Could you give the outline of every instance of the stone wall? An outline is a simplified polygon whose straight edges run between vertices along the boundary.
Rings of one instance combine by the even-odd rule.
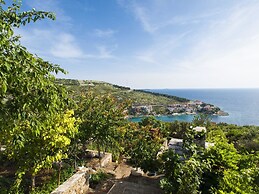
[[[84,167],[84,168],[81,169],[56,189],[50,194],[85,194],[89,188],[90,169]],[[110,153],[105,153],[105,154],[101,160],[101,165],[102,167],[105,166],[111,162],[112,162],[112,154]],[[87,150],[92,152],[97,155],[97,151],[93,150]]]
[[[87,168],[85,168],[76,173],[61,185],[50,194],[85,194],[87,191],[89,187],[89,172]]]

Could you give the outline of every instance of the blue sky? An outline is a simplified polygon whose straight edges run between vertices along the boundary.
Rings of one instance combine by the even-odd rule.
[[[259,86],[259,1],[254,0],[152,0],[34,0],[23,0],[23,10],[34,8],[41,10],[52,11],[56,13],[56,21],[47,20],[41,21],[34,24],[30,24],[17,30],[16,33],[22,36],[21,42],[33,53],[51,62],[56,63],[69,72],[69,75],[57,75],[61,77],[90,80],[99,80],[135,88],[253,88]]]

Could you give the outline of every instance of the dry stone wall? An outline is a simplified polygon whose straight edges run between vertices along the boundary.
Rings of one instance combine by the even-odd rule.
[[[81,169],[56,189],[50,194],[85,194],[89,188],[90,169],[84,167],[84,168]],[[104,157],[101,160],[101,167],[105,166],[111,162],[112,162],[112,154],[110,153],[105,153]],[[97,151],[93,150],[87,150],[92,152],[97,155]]]
[[[61,185],[50,194],[85,194],[87,191],[89,187],[89,172],[87,168],[85,168],[76,173]]]

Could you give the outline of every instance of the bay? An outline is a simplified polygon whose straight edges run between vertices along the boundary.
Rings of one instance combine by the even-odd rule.
[[[182,97],[193,100],[198,100],[218,106],[222,110],[230,114],[228,116],[212,116],[212,121],[217,123],[222,122],[231,124],[244,125],[255,125],[259,126],[259,89],[147,89],[145,90],[163,94],[167,94]],[[177,120],[182,121],[186,121],[190,122],[193,118],[193,115],[178,115],[176,116],[161,116],[157,117],[157,119],[168,122]],[[135,122],[141,120],[141,118],[133,118],[130,120]]]

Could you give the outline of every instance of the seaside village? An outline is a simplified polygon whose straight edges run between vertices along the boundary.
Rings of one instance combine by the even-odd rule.
[[[198,100],[193,100],[195,101],[191,101],[184,103],[179,104],[163,105],[133,105],[130,114],[135,116],[146,115],[154,115],[161,114],[161,112],[156,110],[163,109],[164,109],[164,112],[168,115],[190,114],[204,113],[207,114],[215,115],[219,115],[223,116],[225,113],[215,106],[210,104],[208,104]]]

